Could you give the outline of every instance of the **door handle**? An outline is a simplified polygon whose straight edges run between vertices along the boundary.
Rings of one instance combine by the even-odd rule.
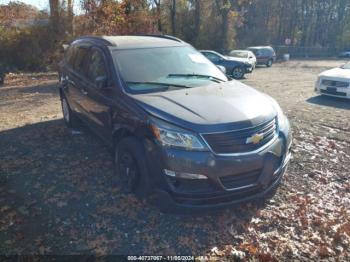
[[[83,95],[87,95],[88,93],[86,90],[82,89],[81,91]]]

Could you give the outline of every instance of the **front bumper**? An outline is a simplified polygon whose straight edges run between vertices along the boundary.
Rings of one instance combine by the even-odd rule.
[[[291,136],[288,123],[288,128],[277,137],[270,145],[259,152],[240,156],[238,155],[217,155],[211,152],[201,152],[185,151],[172,148],[160,147],[150,151],[148,155],[148,160],[151,173],[154,180],[155,188],[155,192],[151,201],[167,212],[175,212],[187,210],[212,209],[220,208],[255,199],[260,198],[275,188],[276,188],[285,172],[291,156],[290,150],[291,144]],[[182,172],[205,175],[209,179],[183,179],[170,177],[164,174],[164,168],[176,172]]]
[[[252,65],[247,66],[249,65],[245,66],[245,73],[252,73],[254,69],[254,66]]]
[[[315,90],[316,94],[320,94],[334,97],[345,98],[350,99],[350,87],[340,88],[342,87],[329,87],[321,85],[316,85]]]

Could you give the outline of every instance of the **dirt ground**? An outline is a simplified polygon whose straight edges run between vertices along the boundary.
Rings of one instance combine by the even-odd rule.
[[[180,254],[209,255],[226,259],[255,257],[265,261],[278,260],[294,257],[303,260],[326,258],[350,260],[350,100],[323,97],[313,94],[314,84],[318,73],[344,63],[340,60],[300,61],[276,64],[271,68],[260,67],[242,81],[276,98],[289,118],[293,131],[293,157],[287,173],[275,196],[265,204],[250,203],[212,214],[196,216],[187,216],[163,214],[156,208],[139,201],[131,195],[121,195],[118,182],[113,175],[112,157],[106,146],[87,130],[83,128],[78,132],[66,128],[63,122],[56,85],[57,76],[53,74],[8,75],[6,86],[0,87],[0,254],[165,254]]]

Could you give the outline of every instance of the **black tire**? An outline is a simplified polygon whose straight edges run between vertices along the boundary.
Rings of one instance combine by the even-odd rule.
[[[68,101],[65,96],[62,96],[61,99],[61,104],[63,116],[64,121],[67,126],[67,127],[72,128],[78,127],[78,120],[76,116],[73,111],[72,111],[68,102]]]
[[[148,169],[146,162],[146,156],[144,148],[141,142],[137,138],[131,137],[126,137],[119,142],[115,147],[115,156],[114,160],[115,168],[115,173],[117,176],[124,193],[135,193],[135,195],[141,198],[147,197],[151,194],[152,190]]]
[[[273,65],[273,61],[274,60],[270,59],[266,62],[266,67],[271,67]]]
[[[245,73],[244,69],[240,67],[236,67],[232,70],[231,74],[234,79],[242,79],[244,77]]]

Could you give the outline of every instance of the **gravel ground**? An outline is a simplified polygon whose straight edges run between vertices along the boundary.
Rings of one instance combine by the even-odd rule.
[[[350,100],[323,97],[313,94],[314,83],[319,72],[343,64],[340,60],[305,61],[299,60],[275,65],[271,68],[258,68],[242,81],[276,98],[289,118],[293,129],[293,159],[281,186],[274,197],[265,204],[252,203],[201,216],[187,216],[163,214],[156,208],[139,201],[131,195],[121,195],[118,182],[112,174],[113,167],[111,154],[99,139],[83,128],[79,132],[65,128],[62,118],[55,74],[29,74],[8,76],[6,85],[0,88],[0,254],[168,254],[184,254],[207,255],[224,259],[255,257],[266,262],[293,257],[302,260],[326,258],[350,259],[350,113]]]

